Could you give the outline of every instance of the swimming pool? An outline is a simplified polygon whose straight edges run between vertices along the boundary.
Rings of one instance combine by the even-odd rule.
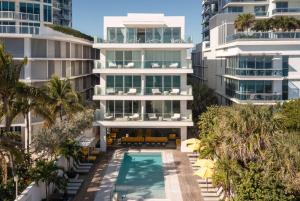
[[[138,200],[143,199],[163,199],[167,196],[165,194],[165,190],[164,171],[162,161],[162,153],[124,153],[124,155],[117,179],[115,189],[119,194],[121,196],[126,196],[126,198]]]

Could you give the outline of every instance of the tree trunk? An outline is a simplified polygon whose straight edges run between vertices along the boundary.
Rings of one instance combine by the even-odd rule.
[[[8,97],[4,96],[2,97],[3,107],[3,112],[5,116],[5,126],[4,131],[9,132],[10,128],[10,122],[8,114],[7,115],[9,108],[9,102]]]
[[[26,149],[28,154],[30,150],[29,149],[29,142],[30,144],[29,136],[30,138],[29,129],[30,128],[29,121],[29,112],[26,112],[26,116],[25,114],[26,118],[26,122],[27,136],[27,146]]]
[[[60,107],[60,120],[62,121],[63,120],[62,107],[61,105]]]

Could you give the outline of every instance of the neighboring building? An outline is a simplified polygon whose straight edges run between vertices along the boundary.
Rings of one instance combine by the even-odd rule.
[[[0,33],[28,33],[35,34],[39,29],[35,28],[41,26],[45,24],[55,24],[72,27],[72,0],[36,0],[32,1],[18,0],[11,0],[9,1],[0,1]]]
[[[207,74],[207,66],[206,68],[203,64],[202,53],[202,43],[200,43],[196,45],[196,47],[192,50],[191,57],[192,61],[193,75],[194,80],[196,80],[200,82],[202,84],[207,84],[206,76]]]
[[[44,86],[53,75],[57,75],[63,79],[70,78],[73,89],[80,93],[83,99],[91,101],[93,92],[94,80],[92,72],[94,65],[94,60],[99,59],[100,54],[100,50],[93,48],[93,38],[78,38],[59,32],[55,31],[51,28],[43,25],[52,23],[53,18],[52,13],[52,4],[51,0],[43,0],[41,1],[34,1],[30,2],[26,1],[1,1],[0,6],[1,9],[0,14],[1,23],[0,34],[0,42],[4,44],[7,51],[13,55],[14,59],[19,60],[28,57],[28,63],[21,72],[21,81],[33,86]],[[27,133],[29,132],[30,142],[33,136],[43,124],[42,119],[31,112],[28,132],[26,128],[24,119],[22,115],[16,118],[11,128],[12,131],[20,132],[25,146],[27,146]],[[0,130],[4,125],[0,123]]]
[[[58,24],[64,26],[72,27],[72,0],[53,0],[53,22],[54,24]]]
[[[210,40],[210,36],[209,21],[213,15],[214,16],[218,11],[218,0],[203,0],[202,3],[202,37],[203,41],[208,41]]]
[[[229,104],[233,103],[274,104],[277,102],[300,97],[299,91],[300,87],[300,36],[298,32],[284,33],[266,32],[268,33],[236,33],[234,26],[234,21],[239,13],[253,13],[257,19],[262,19],[269,18],[273,16],[293,16],[298,18],[300,15],[300,1],[293,0],[285,1],[252,0],[242,1],[232,1],[224,0],[219,3],[219,13],[212,17],[209,22],[211,40],[202,42],[202,50],[203,66],[208,69],[205,78],[208,86],[217,92],[221,104]]]
[[[185,140],[187,137],[187,126],[193,126],[191,110],[187,110],[187,101],[193,100],[192,91],[191,86],[187,86],[187,74],[193,73],[187,53],[187,50],[193,47],[193,43],[187,43],[183,40],[185,37],[185,17],[165,16],[162,14],[128,14],[128,16],[112,17],[104,17],[104,41],[94,45],[95,48],[101,49],[100,59],[97,63],[93,72],[100,75],[100,84],[95,86],[95,94],[93,98],[95,101],[99,101],[99,108],[96,112],[96,120],[95,125],[100,133],[101,150],[106,151],[106,135],[113,132],[117,134],[117,138],[128,136],[162,136],[167,137],[171,134],[175,134],[178,139]]]

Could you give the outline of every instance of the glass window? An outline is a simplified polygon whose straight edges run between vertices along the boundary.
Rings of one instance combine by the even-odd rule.
[[[132,108],[133,104],[132,106],[132,101],[124,101],[124,110],[125,114],[132,114],[133,110],[133,106]]]
[[[164,91],[167,91],[172,89],[172,76],[164,76]]]
[[[117,101],[115,101],[115,111],[116,117],[122,117],[123,115],[123,101],[119,100]]]
[[[146,31],[146,43],[150,43],[153,42],[154,34],[153,33],[153,29],[151,28],[147,28]]]
[[[2,4],[2,10],[4,11],[8,11],[9,9],[9,3],[7,1],[3,1]]]
[[[180,101],[172,101],[173,105],[173,111],[171,112],[176,113],[180,113]]]
[[[155,28],[154,30],[154,34],[155,42],[161,42],[162,38],[162,28]]]
[[[39,4],[34,4],[34,14],[40,14],[40,8]]]
[[[181,85],[180,80],[180,76],[173,76],[173,88],[180,88],[180,83]]]
[[[265,92],[266,93],[272,93],[273,92],[272,81],[265,81],[264,85],[265,83],[265,90],[264,88]]]
[[[163,33],[163,37],[164,43],[171,43],[172,35],[172,28],[164,28]]]
[[[173,28],[173,38],[175,41],[179,41],[181,38],[181,29],[179,28]]]
[[[256,69],[264,69],[264,57],[256,57],[256,59],[255,63]]]
[[[256,91],[254,92],[259,93],[264,93],[264,81],[256,81]]]
[[[22,12],[26,13],[27,12],[26,7],[26,3],[20,3],[20,12]]]
[[[52,7],[47,5],[44,5],[44,21],[47,22],[52,22]]]
[[[114,88],[114,76],[107,76],[107,79],[106,84],[107,88]]]
[[[227,11],[228,9],[228,13],[239,13],[243,12],[243,7],[228,7]]]
[[[276,8],[288,8],[288,2],[276,2]]]
[[[162,87],[162,76],[154,76],[153,83],[154,83],[154,87],[159,88],[161,89]]]
[[[107,29],[108,33],[107,36],[108,34],[108,41],[111,42],[116,42],[116,29],[114,28],[109,28]]]
[[[15,11],[15,3],[13,2],[9,2],[9,11]]]
[[[248,57],[247,60],[247,68],[255,68],[255,57]]]
[[[171,118],[169,117],[171,117],[172,109],[172,101],[164,101],[164,111],[165,117]]]
[[[125,76],[125,92],[128,92],[130,88],[132,88],[133,83],[132,82],[132,76]]]
[[[115,86],[117,91],[123,91],[123,76],[115,76]]]
[[[272,67],[272,57],[265,57],[265,68],[267,69],[271,69]]]
[[[125,29],[123,28],[117,28],[117,42],[120,43],[124,43],[125,35]]]
[[[133,113],[140,113],[141,109],[141,102],[139,101],[132,101]]]
[[[141,86],[141,77],[139,76],[133,76],[133,87],[138,88],[142,87]]]
[[[130,43],[135,43],[136,41],[136,29],[132,28],[127,28],[127,33],[126,38],[127,36],[127,42]]]
[[[111,114],[113,114],[115,110],[114,109],[114,101],[110,100],[111,101],[107,101],[106,104],[106,113]]]

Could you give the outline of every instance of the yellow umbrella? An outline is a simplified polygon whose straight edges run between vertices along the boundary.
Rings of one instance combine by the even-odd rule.
[[[195,143],[193,144],[187,144],[187,148],[188,148],[193,152],[199,151],[201,146],[201,144],[199,143]]]
[[[199,139],[193,138],[189,138],[191,139],[186,140],[186,144],[198,144],[199,143],[200,145],[201,141]]]
[[[197,159],[196,163],[193,165],[201,167],[214,168],[215,164],[216,163],[212,160],[208,159]]]
[[[213,175],[213,169],[211,168],[206,167],[202,167],[194,173],[196,175],[204,179],[207,179],[212,177]]]

